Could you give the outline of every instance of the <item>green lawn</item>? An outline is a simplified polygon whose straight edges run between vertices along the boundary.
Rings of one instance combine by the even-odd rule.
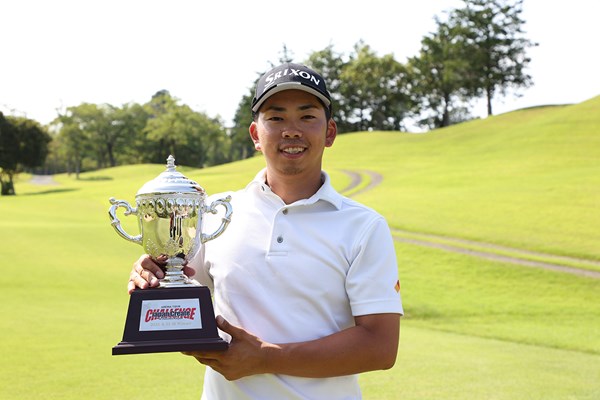
[[[131,399],[198,398],[202,384],[202,366],[179,353],[111,357],[111,349],[121,338],[128,299],[125,288],[131,265],[143,249],[118,237],[108,222],[107,211],[112,196],[133,202],[136,189],[165,169],[160,165],[139,165],[109,169],[83,175],[81,181],[65,175],[57,176],[58,185],[33,186],[24,175],[16,184],[17,196],[0,198],[0,253],[5,261],[0,279],[4,311],[0,324],[0,374],[0,399]],[[326,153],[326,166],[339,190],[350,184],[342,170],[374,170],[385,177],[380,187],[355,197],[384,214],[392,227],[419,233],[430,233],[595,260],[600,260],[600,97],[578,105],[524,110],[420,135],[375,132],[344,135]],[[600,399],[600,280],[491,261],[398,242],[397,251],[406,316],[402,320],[401,344],[396,365],[392,370],[361,375],[365,399]],[[209,193],[243,187],[264,163],[260,156],[250,160],[203,170],[180,167],[181,171],[204,186]],[[137,227],[134,217],[123,217],[125,228],[135,235]]]
[[[597,211],[600,203],[600,96],[578,105],[524,110],[462,124],[423,135],[388,132],[358,133],[337,142],[327,155],[326,167],[353,169],[358,167],[374,170],[385,176],[383,189],[359,195],[358,199],[376,208],[388,217],[391,225],[403,229],[492,242],[526,249],[600,260],[600,215]]]

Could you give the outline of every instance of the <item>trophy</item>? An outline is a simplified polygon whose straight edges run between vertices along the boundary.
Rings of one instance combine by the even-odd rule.
[[[136,208],[123,200],[110,199],[109,219],[116,232],[124,239],[143,246],[146,253],[156,260],[164,262],[165,277],[161,280],[158,288],[137,289],[131,294],[122,341],[112,348],[112,355],[203,350],[225,350],[228,344],[218,336],[210,290],[184,274],[183,267],[199,248],[200,244],[216,238],[224,231],[229,223],[232,212],[229,196],[212,202],[209,207],[205,203],[206,195],[204,189],[195,182],[176,171],[175,159],[171,154],[167,160],[167,168],[158,177],[142,186],[136,194]],[[202,216],[206,213],[218,214],[218,206],[224,206],[225,212],[218,230],[210,234],[202,233]],[[117,216],[117,209],[125,208],[124,215],[136,215],[141,233],[136,236],[129,235],[123,228]]]

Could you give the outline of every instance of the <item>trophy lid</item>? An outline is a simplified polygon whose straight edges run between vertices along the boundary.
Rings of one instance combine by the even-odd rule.
[[[167,159],[166,171],[163,172],[154,179],[144,184],[138,191],[136,195],[176,193],[193,193],[203,195],[205,194],[204,189],[196,182],[186,177],[176,170],[175,159],[171,154]]]

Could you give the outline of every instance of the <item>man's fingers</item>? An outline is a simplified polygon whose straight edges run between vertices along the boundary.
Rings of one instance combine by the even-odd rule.
[[[136,284],[131,280],[129,280],[128,283],[128,294],[131,294],[135,290],[136,286]]]
[[[143,277],[145,278],[147,277],[143,275],[144,271],[148,271],[154,276],[160,279],[164,278],[164,273],[160,266],[148,255],[143,255],[134,265],[134,270]]]
[[[161,268],[149,255],[145,254],[140,257],[133,265],[128,284],[128,293],[130,294],[134,291],[136,287],[143,289],[159,286],[159,279],[164,277],[164,273]]]
[[[216,315],[216,321],[217,327],[222,331],[227,333],[234,339],[238,339],[242,337],[246,332],[245,330],[229,323],[225,318],[220,315]]]
[[[205,365],[213,365],[220,360],[223,354],[220,352],[212,352],[192,351],[189,352],[183,352],[181,353],[187,356],[191,356],[195,358],[200,362]]]
[[[149,288],[148,287],[150,286],[148,281],[143,277],[134,269],[130,274],[130,278],[128,284],[128,291],[130,295],[136,287],[143,289]]]
[[[183,267],[183,272],[186,276],[191,277],[193,277],[194,276],[196,272],[195,269],[192,268],[186,265],[186,266]]]
[[[144,281],[148,283],[150,287],[154,287],[158,285],[159,283],[158,279],[153,273],[146,269],[141,269],[138,273],[137,271],[138,276]]]

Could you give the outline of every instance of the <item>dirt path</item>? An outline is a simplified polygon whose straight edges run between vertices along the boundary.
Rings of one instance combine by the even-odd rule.
[[[540,268],[592,278],[600,279],[600,271],[593,271],[560,264],[561,260],[566,263],[571,262],[598,267],[600,267],[600,262],[596,261],[555,255],[507,247],[489,243],[472,241],[464,239],[412,232],[392,228],[392,234],[395,241],[473,256],[485,259],[529,267]],[[341,170],[351,177],[351,183],[340,193],[348,193],[347,197],[351,197],[372,189],[380,184],[384,177],[373,171],[363,170],[359,171]],[[370,177],[370,182],[363,188],[355,192],[351,190],[361,185],[364,173]],[[527,259],[526,256],[556,260],[554,263]],[[499,254],[493,251],[510,253],[510,255]],[[409,238],[402,235],[419,236],[419,239],[413,237]],[[472,249],[465,246],[477,246],[478,250]],[[441,240],[455,244],[440,243]],[[481,249],[489,249],[489,252]],[[523,254],[523,258],[518,256]]]

